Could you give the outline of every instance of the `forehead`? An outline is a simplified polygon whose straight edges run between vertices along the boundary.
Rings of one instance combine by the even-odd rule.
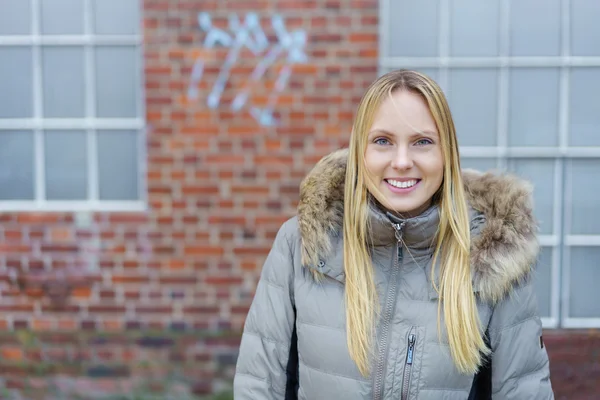
[[[374,116],[373,123],[371,130],[377,129],[389,131],[393,133],[400,133],[429,130],[430,131],[437,131],[435,122],[424,98],[420,95],[409,91],[402,90],[398,90],[389,95],[385,95]]]

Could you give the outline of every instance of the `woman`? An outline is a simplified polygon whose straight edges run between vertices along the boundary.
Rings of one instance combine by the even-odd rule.
[[[263,269],[257,291],[245,325],[234,383],[235,399],[468,399],[553,399],[548,364],[531,276],[538,249],[529,186],[515,177],[461,171],[455,129],[446,99],[436,83],[418,72],[399,70],[380,77],[368,89],[358,107],[348,151],[341,150],[322,159],[302,183],[298,215],[282,225]]]

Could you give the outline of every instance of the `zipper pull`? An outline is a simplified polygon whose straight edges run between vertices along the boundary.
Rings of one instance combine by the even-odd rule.
[[[401,264],[402,258],[402,241],[403,229],[405,222],[401,222],[403,223],[392,223],[395,232],[395,236],[397,240],[397,260],[399,264]]]
[[[395,233],[395,236],[398,242],[401,242],[403,233],[403,228],[405,224],[405,222],[401,222],[403,223],[393,223],[392,225],[394,229]]]
[[[414,334],[409,335],[408,348],[406,364],[411,365],[413,361],[414,348],[415,344],[416,338]]]

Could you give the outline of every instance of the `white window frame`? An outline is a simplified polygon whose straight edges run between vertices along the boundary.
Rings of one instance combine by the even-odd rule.
[[[450,57],[450,0],[440,0],[439,17],[440,22],[438,48],[439,57],[390,57],[386,54],[389,48],[390,2],[395,0],[379,0],[379,73],[391,68],[437,68],[439,72],[438,82],[442,88],[447,88],[449,68],[486,68],[493,67],[499,69],[498,84],[499,91],[497,135],[497,145],[488,147],[461,146],[460,151],[463,158],[496,159],[498,169],[504,169],[509,159],[535,158],[539,159],[546,158],[554,159],[554,184],[553,233],[539,236],[541,246],[552,248],[551,292],[550,317],[541,318],[544,328],[591,328],[600,327],[600,318],[569,318],[570,286],[570,248],[574,246],[600,246],[600,235],[569,235],[565,229],[571,226],[571,209],[565,206],[573,203],[569,176],[562,178],[568,161],[587,158],[600,159],[600,146],[588,147],[578,147],[568,146],[569,132],[569,104],[570,82],[569,75],[571,67],[600,67],[600,57],[570,57],[570,36],[571,0],[561,0],[561,55],[554,57],[515,57],[507,56],[485,57]],[[560,68],[559,120],[559,145],[555,147],[508,147],[508,103],[509,71],[510,67],[543,67]],[[500,31],[500,54],[509,54],[510,32],[510,0],[498,0],[500,4],[499,23]]]
[[[42,212],[91,211],[143,211],[147,209],[146,185],[147,157],[145,138],[146,125],[145,116],[145,99],[143,67],[144,63],[143,38],[142,34],[130,35],[99,35],[92,33],[92,0],[84,0],[84,34],[64,35],[43,35],[40,30],[41,22],[41,0],[29,0],[31,4],[32,30],[31,35],[0,35],[0,48],[11,46],[27,46],[32,49],[33,59],[33,118],[0,118],[0,131],[11,130],[26,130],[33,131],[34,145],[34,200],[0,200],[0,211],[38,211]],[[136,46],[139,65],[138,77],[139,99],[136,110],[138,117],[128,118],[96,118],[96,95],[94,49],[96,45],[129,46]],[[41,58],[42,46],[84,46],[85,92],[85,118],[42,118],[43,98]],[[86,132],[87,140],[88,182],[88,198],[84,200],[46,200],[44,161],[44,137],[43,132],[48,130],[82,130]],[[96,130],[133,130],[137,132],[138,142],[138,200],[108,201],[99,199],[98,188],[97,147]],[[142,13],[142,4],[140,0],[140,16]]]

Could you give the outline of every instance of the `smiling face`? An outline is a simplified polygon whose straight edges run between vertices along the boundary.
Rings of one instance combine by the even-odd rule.
[[[365,156],[365,166],[370,178],[379,191],[370,190],[372,194],[381,204],[405,217],[417,216],[429,207],[433,197],[443,182],[444,165],[439,133],[426,101],[418,94],[405,90],[396,90],[389,96],[385,97],[375,114],[373,122],[368,134]]]

